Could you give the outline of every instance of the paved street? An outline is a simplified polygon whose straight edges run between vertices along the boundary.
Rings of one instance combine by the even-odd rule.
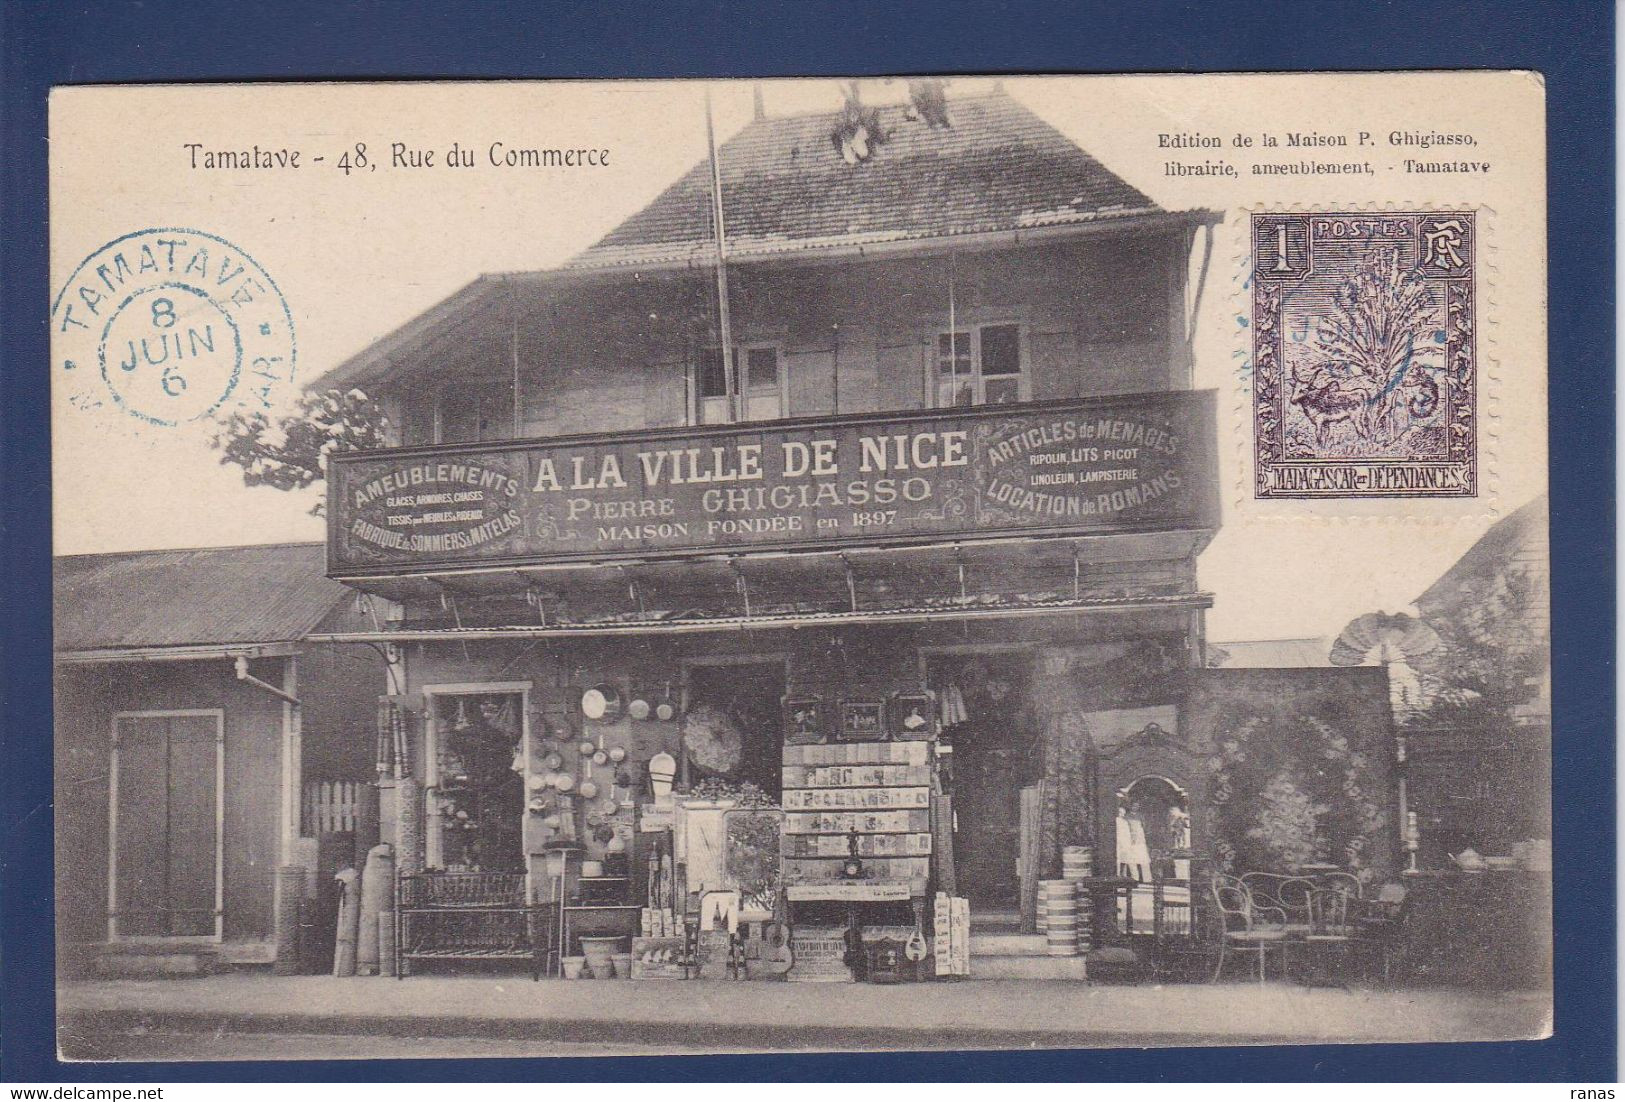
[[[1542,993],[1441,990],[1349,991],[1274,983],[1119,987],[1078,983],[983,980],[897,986],[651,981],[568,982],[482,977],[416,977],[406,980],[226,975],[193,979],[71,982],[60,987],[62,1050],[70,1058],[222,1059],[243,1058],[336,1058],[385,1055],[410,1056],[522,1056],[873,1049],[1029,1048],[1522,1039],[1546,1034],[1550,1003]],[[246,1043],[249,1036],[272,1038],[262,1045]]]

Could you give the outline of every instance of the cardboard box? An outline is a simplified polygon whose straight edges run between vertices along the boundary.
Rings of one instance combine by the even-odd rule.
[[[683,938],[638,937],[632,940],[632,979],[683,979],[682,967],[678,962],[683,948]],[[669,959],[662,961],[651,961],[644,958],[663,951]]]
[[[794,963],[786,978],[789,982],[852,982],[852,970],[844,963],[845,947],[843,927],[811,928],[799,927],[792,931],[791,941]]]

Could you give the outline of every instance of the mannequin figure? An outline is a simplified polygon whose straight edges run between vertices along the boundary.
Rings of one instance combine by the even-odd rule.
[[[1149,879],[1150,858],[1145,835],[1143,822],[1140,818],[1138,804],[1131,808],[1122,800],[1119,804],[1116,826],[1117,842],[1117,860],[1119,876],[1141,882]]]

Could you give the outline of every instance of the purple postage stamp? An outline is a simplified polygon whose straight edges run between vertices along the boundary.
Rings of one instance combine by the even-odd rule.
[[[1478,495],[1477,368],[1475,341],[1477,223],[1473,210],[1253,213],[1251,226],[1254,491],[1256,498],[1471,498]]]

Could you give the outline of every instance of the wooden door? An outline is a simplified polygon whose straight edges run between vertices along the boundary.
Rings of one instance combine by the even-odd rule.
[[[220,930],[220,776],[222,761],[222,718],[219,712],[119,715],[115,720],[111,846],[111,933],[114,938],[218,937]]]
[[[1028,763],[1022,761],[1010,731],[986,723],[969,724],[955,736],[954,770],[955,808],[958,826],[955,838],[956,873],[961,894],[970,899],[973,910],[1011,912],[1019,907],[1018,859],[1020,855],[1021,792]]]

